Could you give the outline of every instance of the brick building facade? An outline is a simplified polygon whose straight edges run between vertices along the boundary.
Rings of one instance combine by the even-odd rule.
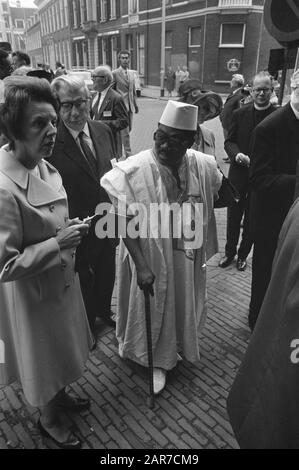
[[[49,64],[52,69],[55,69],[55,63],[58,61],[64,64],[68,68],[72,67],[70,34],[68,2],[67,0],[34,0],[39,10],[41,34],[41,38],[43,53],[43,62]]]
[[[99,64],[106,63],[114,69],[117,65],[117,52],[122,48],[128,49],[132,52],[131,68],[138,70],[144,85],[160,87],[160,79],[162,12],[162,0],[35,0],[40,10],[43,48],[45,59],[54,68],[54,60],[65,62],[67,68],[80,69],[92,69]],[[212,88],[219,91],[227,91],[229,82],[233,73],[243,73],[248,81],[258,71],[267,67],[270,49],[281,47],[267,32],[263,23],[263,0],[166,0],[165,70],[169,64],[176,70],[178,66],[187,66],[192,77],[199,78],[204,88]]]

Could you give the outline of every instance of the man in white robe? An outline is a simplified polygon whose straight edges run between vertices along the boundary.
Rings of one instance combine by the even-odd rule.
[[[116,334],[119,344],[119,352],[121,357],[130,359],[144,366],[148,365],[144,300],[143,291],[148,290],[151,294],[151,314],[154,372],[154,392],[159,393],[165,386],[166,372],[176,366],[180,354],[188,361],[195,363],[199,360],[199,334],[206,318],[206,272],[207,252],[210,257],[216,252],[208,248],[215,245],[208,228],[213,212],[213,203],[222,182],[222,176],[218,169],[214,158],[189,148],[193,146],[197,124],[197,106],[169,101],[159,122],[153,150],[147,150],[116,164],[116,167],[101,179],[101,183],[109,195],[119,217],[126,217],[127,229],[126,235],[122,238],[119,250],[118,293],[118,306],[116,320]],[[182,218],[179,225],[190,231],[192,223],[185,216],[189,207],[195,224],[194,239],[190,243],[190,236],[184,236],[186,229],[178,238],[174,231],[175,224],[169,223],[169,236],[161,236],[162,224],[165,229],[165,222],[173,221],[175,214],[158,218],[150,217],[152,209],[163,203],[167,206],[174,203]],[[136,214],[136,202],[139,210],[138,224],[139,232],[137,239],[132,234],[132,227],[136,225],[133,219]]]

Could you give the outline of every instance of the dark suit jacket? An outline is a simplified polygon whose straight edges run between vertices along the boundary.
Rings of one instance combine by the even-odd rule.
[[[226,100],[222,111],[220,115],[220,118],[223,128],[228,131],[231,124],[233,112],[237,109],[239,108],[239,104],[240,100],[244,97],[240,88],[236,93],[232,93],[228,96]]]
[[[74,139],[62,121],[59,122],[56,141],[54,149],[49,161],[59,172],[62,177],[64,187],[67,193],[69,206],[70,218],[74,218],[79,217],[81,220],[86,217],[94,214],[97,206],[100,202],[111,202],[106,192],[100,185],[100,178],[108,171],[112,168],[110,160],[115,157],[115,153],[112,132],[106,124],[99,122],[90,120],[88,124],[98,163],[98,176],[93,173]],[[94,226],[92,225],[88,235],[84,239],[77,251],[78,258],[86,256],[93,256],[98,252],[104,248],[103,240],[98,239],[95,235],[94,230]]]
[[[254,128],[256,127],[254,107],[253,103],[250,103],[241,108],[234,111],[233,113],[231,125],[230,124],[228,135],[224,145],[227,154],[231,161],[228,177],[229,179],[241,194],[244,189],[248,192],[249,178],[249,168],[236,163],[235,158],[238,153],[241,152],[251,157],[251,147]],[[259,111],[260,115],[259,119],[263,118],[263,119],[277,109],[272,104],[267,110]]]
[[[252,197],[252,222],[253,234],[256,239],[266,239],[270,237],[277,237],[289,209],[293,201],[295,186],[297,160],[299,156],[299,122],[289,103],[269,116],[256,127],[253,138],[252,155],[250,174],[250,184],[253,192]]]
[[[105,97],[99,110],[97,111],[92,108],[91,115],[92,119],[95,120],[103,121],[109,126],[112,131],[115,140],[115,144],[118,158],[122,157],[122,144],[120,131],[125,128],[129,126],[129,118],[125,103],[123,99],[120,94],[110,87]],[[94,95],[98,97],[98,94]]]

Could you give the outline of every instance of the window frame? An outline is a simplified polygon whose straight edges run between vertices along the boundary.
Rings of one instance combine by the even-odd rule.
[[[242,22],[241,22],[223,22],[225,23],[221,23],[220,32],[219,44],[219,48],[244,48],[245,46],[246,25],[246,23]],[[223,31],[223,26],[226,25],[243,25],[242,43],[222,43]]]
[[[191,30],[197,28],[201,29],[200,30],[200,33],[202,33],[202,26],[200,25],[196,26],[189,26],[188,31],[188,47],[200,47],[203,45],[199,44],[191,44]]]

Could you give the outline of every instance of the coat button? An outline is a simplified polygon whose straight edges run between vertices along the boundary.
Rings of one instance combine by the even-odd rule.
[[[54,212],[55,208],[55,205],[51,205],[49,208],[50,212]]]

